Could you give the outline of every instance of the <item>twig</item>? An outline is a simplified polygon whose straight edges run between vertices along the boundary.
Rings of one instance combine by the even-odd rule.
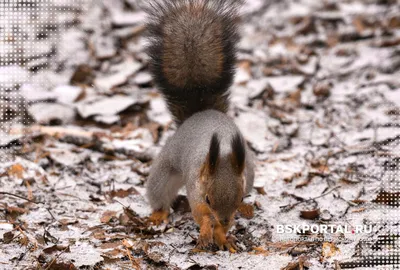
[[[140,266],[136,259],[134,259],[130,253],[129,249],[125,246],[126,252],[132,264],[132,267],[135,269],[140,269]]]
[[[304,200],[305,201],[298,202],[294,204],[284,205],[285,206],[280,206],[280,208],[286,208],[291,209],[296,206],[303,203],[317,199],[327,195],[328,194],[332,192],[342,186],[337,186],[328,191],[318,196],[308,199]]]
[[[38,204],[36,203],[40,203],[41,202],[37,202],[24,197],[22,197],[22,196],[7,192],[0,192],[0,194],[5,195],[16,197],[27,201],[33,203]]]
[[[50,208],[46,208],[46,209],[53,219],[53,221],[56,221],[57,220],[54,216],[50,210]]]
[[[50,263],[45,269],[45,270],[49,270],[54,262],[67,250],[70,246],[68,246],[60,252]]]

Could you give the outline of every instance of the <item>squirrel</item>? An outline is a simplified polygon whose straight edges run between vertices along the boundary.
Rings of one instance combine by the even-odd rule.
[[[254,157],[248,148],[240,131],[231,118],[226,115],[229,104],[229,88],[232,83],[235,71],[238,11],[241,0],[151,0],[147,10],[149,17],[147,24],[148,36],[148,53],[150,61],[150,71],[156,85],[163,95],[177,127],[175,134],[169,138],[159,154],[152,164],[146,186],[146,195],[153,212],[148,220],[157,225],[168,221],[169,209],[181,187],[186,186],[187,195],[193,217],[201,229],[196,247],[207,248],[215,244],[222,250],[226,249],[234,253],[237,249],[233,236],[227,236],[237,210],[251,218],[253,207],[244,203],[243,198],[252,190],[254,177]]]

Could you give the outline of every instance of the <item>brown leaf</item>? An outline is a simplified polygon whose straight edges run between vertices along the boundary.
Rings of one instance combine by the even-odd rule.
[[[339,248],[334,245],[333,243],[325,242],[324,241],[322,248],[322,256],[325,258],[331,257],[337,253],[340,252]]]
[[[390,28],[400,28],[400,17],[399,15],[395,15],[397,16],[394,16],[389,19],[389,23],[388,24]]]
[[[363,207],[364,208],[360,208],[352,210],[353,213],[357,213],[365,211],[367,208]]]
[[[129,221],[134,224],[136,228],[144,230],[147,226],[145,220],[139,217],[139,215],[133,210],[129,207],[123,207],[124,213],[129,219]],[[121,216],[120,218],[120,222],[123,221]]]
[[[72,85],[77,84],[84,84],[89,85],[92,83],[93,79],[93,71],[91,67],[85,64],[82,64],[77,67],[74,73],[71,78],[70,82]]]
[[[254,202],[254,206],[255,206],[257,210],[262,210],[262,206],[260,202],[256,201]]]
[[[288,183],[290,183],[294,180],[293,179],[297,178],[301,176],[302,172],[296,172],[288,176],[284,177],[284,179],[283,180]]]
[[[23,246],[27,246],[29,243],[30,242],[28,238],[24,233],[23,236],[19,239],[19,243]]]
[[[291,102],[292,103],[296,106],[299,106],[301,103],[301,99],[302,89],[300,88],[292,92],[288,95],[287,101]]]
[[[314,95],[320,98],[326,98],[330,96],[331,94],[331,89],[333,85],[329,82],[322,82],[315,84],[313,87],[313,91]]]
[[[103,230],[100,229],[93,231],[91,235],[89,236],[93,236],[95,239],[102,240],[103,240],[107,238],[105,234],[105,231]]]
[[[250,253],[250,254],[261,255],[269,255],[270,252],[263,247],[259,246],[260,247],[253,247],[251,252]]]
[[[43,252],[47,254],[51,254],[58,251],[69,252],[70,252],[69,246],[57,245],[53,245],[53,246],[43,249]]]
[[[121,249],[117,248],[110,250],[102,253],[102,257],[104,257],[108,259],[109,260],[104,260],[110,262],[111,262],[113,258],[118,259],[115,262],[119,260],[120,260],[121,254],[125,254],[125,251]]]
[[[22,179],[23,177],[23,173],[25,172],[25,168],[20,164],[15,164],[8,168],[7,172],[9,176],[18,177],[16,178]]]
[[[138,215],[134,210],[129,207],[124,207],[123,209],[125,214],[127,215],[129,219],[133,220],[137,218],[138,216]]]
[[[305,16],[297,26],[296,24],[296,34],[301,35],[306,35],[310,33],[315,32],[317,31],[315,27],[315,21],[312,17],[308,16],[306,18]]]
[[[358,204],[362,204],[366,202],[365,200],[357,199],[353,200],[350,201],[353,203]]]
[[[189,270],[217,270],[219,269],[217,265],[206,265],[200,266],[199,264],[195,264],[186,269]],[[199,253],[203,251],[199,250],[196,252]]]
[[[254,217],[254,209],[253,205],[244,203],[243,203],[239,206],[238,211],[242,217],[247,218],[245,219],[250,219]]]
[[[342,182],[346,184],[356,184],[360,182],[361,181],[357,181],[351,180],[348,178],[343,177],[339,180]]]
[[[265,190],[264,191],[264,187],[255,187],[255,188],[258,193],[258,194],[265,195],[267,194]]]
[[[151,122],[150,123],[146,123],[144,126],[143,124],[143,128],[147,128],[151,133],[153,138],[153,142],[156,143],[160,140],[159,139],[160,130],[162,130],[162,126],[159,124],[155,122]]]
[[[356,29],[356,31],[360,34],[362,34],[366,28],[365,26],[362,18],[358,16],[353,19],[353,24]]]
[[[78,223],[78,221],[74,219],[62,218],[63,219],[59,219],[58,221],[61,225],[65,225],[64,226]]]
[[[133,187],[130,188],[126,190],[123,189],[113,190],[105,193],[108,195],[112,198],[116,197],[123,198],[124,198],[132,194],[139,194],[137,190]]]
[[[57,262],[56,259],[55,259],[50,262],[42,267],[43,269],[56,270],[77,270],[77,269],[72,263],[62,262]]]
[[[304,269],[306,266],[307,268],[311,266],[309,262],[307,260],[308,258],[304,256],[300,256],[298,260],[294,262],[291,262],[286,266],[280,269],[283,270],[291,270]]]
[[[250,74],[251,74],[251,69],[252,65],[251,61],[247,60],[243,60],[238,63],[238,67],[242,68]]]
[[[7,212],[14,214],[23,214],[28,212],[29,210],[23,208],[11,206],[7,206]]]
[[[14,233],[11,231],[4,233],[3,236],[3,242],[6,244],[10,243],[12,241],[14,237]]]
[[[121,213],[123,214],[120,214],[119,219],[119,223],[124,226],[128,225],[130,221],[130,219],[125,213]]]
[[[318,218],[320,214],[320,210],[318,209],[315,209],[311,210],[301,210],[300,213],[300,217],[305,218],[303,219],[308,219],[312,220]]]
[[[114,249],[120,246],[121,246],[121,242],[105,242],[107,243],[102,243],[99,247],[99,248],[104,249]]]
[[[311,182],[312,178],[313,177],[307,177],[305,180],[297,184],[296,184],[295,188],[297,188],[295,189],[303,187],[307,185]]]
[[[130,249],[134,246],[126,239],[123,239],[121,243],[122,243],[122,245],[129,249]]]
[[[114,218],[116,218],[116,211],[105,211],[102,216],[100,220],[103,223],[108,223]]]
[[[393,37],[395,38],[389,37],[391,38],[383,38],[379,40],[374,43],[374,46],[379,47],[391,47],[400,45],[400,38],[398,37]]]

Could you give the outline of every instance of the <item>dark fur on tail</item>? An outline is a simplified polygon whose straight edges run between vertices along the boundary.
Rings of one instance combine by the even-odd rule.
[[[235,59],[235,45],[238,39],[236,27],[237,17],[237,9],[241,1],[237,0],[151,0],[148,9],[149,21],[147,25],[149,37],[148,53],[151,59],[150,67],[155,81],[167,100],[169,108],[177,123],[180,124],[194,113],[208,109],[215,109],[223,112],[227,112],[229,95],[228,90],[233,80]]]

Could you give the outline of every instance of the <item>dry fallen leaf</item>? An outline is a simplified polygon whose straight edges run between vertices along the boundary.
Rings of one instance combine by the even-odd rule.
[[[52,246],[51,246],[47,248],[43,249],[43,252],[47,254],[51,254],[58,251],[69,252],[70,252],[69,247],[69,246],[58,245],[54,245]]]
[[[41,268],[45,269],[60,270],[77,270],[77,269],[74,265],[74,264],[67,262],[57,262],[55,257],[52,261],[47,264],[46,264]]]
[[[93,71],[91,67],[85,64],[82,64],[78,66],[74,72],[70,80],[70,82],[72,85],[81,84],[90,85],[92,82],[94,77],[93,75]]]
[[[358,16],[353,19],[353,24],[359,34],[361,34],[365,31],[366,27],[364,23],[363,18],[359,16]]]
[[[296,269],[302,270],[306,268],[308,268],[312,265],[308,262],[308,258],[304,256],[300,256],[298,260],[294,262],[290,262],[289,264],[282,268],[280,269],[283,270],[298,270]]]
[[[6,244],[10,243],[14,238],[14,234],[13,231],[10,231],[3,234],[3,242]]]
[[[23,177],[23,173],[25,172],[25,169],[21,164],[17,163],[8,168],[7,172],[9,176],[16,177],[20,179],[24,178]]]
[[[103,223],[109,223],[113,218],[117,218],[116,217],[117,212],[115,211],[105,211],[102,216],[100,220]]]
[[[256,190],[258,194],[265,195],[266,195],[266,190],[265,192],[264,187],[255,187]]]
[[[364,211],[368,208],[362,207],[364,208],[360,208],[352,210],[353,213],[365,212]]]
[[[318,218],[320,214],[320,210],[318,209],[315,209],[311,210],[301,210],[300,213],[300,217],[305,218],[303,219],[308,219],[312,220]]]
[[[132,194],[139,194],[137,190],[133,187],[130,188],[126,190],[123,189],[113,190],[105,193],[108,195],[112,198],[116,197],[123,198],[124,198]]]
[[[313,90],[314,95],[320,98],[326,98],[330,96],[331,94],[331,89],[333,85],[329,82],[321,82],[314,85]]]
[[[362,204],[367,202],[364,200],[358,199],[354,199],[356,200],[351,200],[351,202],[357,204]]]
[[[249,252],[249,254],[262,255],[269,255],[270,252],[263,247],[259,246],[260,247],[253,247],[251,252]]]
[[[324,241],[322,248],[322,256],[325,258],[331,257],[340,252],[339,248],[334,245],[333,243],[325,242]]]
[[[242,217],[247,218],[245,219],[250,219],[254,217],[254,209],[253,205],[249,204],[248,204],[243,203],[239,206],[238,211]]]

